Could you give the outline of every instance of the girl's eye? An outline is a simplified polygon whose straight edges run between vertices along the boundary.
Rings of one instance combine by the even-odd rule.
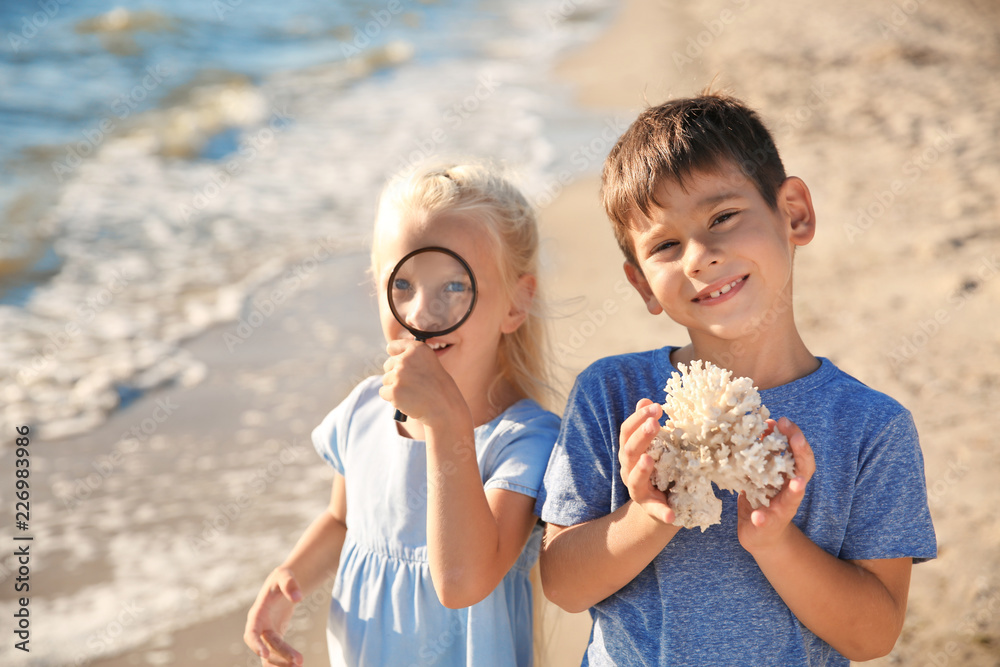
[[[405,291],[410,289],[410,283],[405,279],[400,278],[396,278],[393,283],[393,290]]]
[[[458,281],[451,281],[444,286],[444,291],[446,292],[461,293],[466,291],[468,287],[465,283]]]

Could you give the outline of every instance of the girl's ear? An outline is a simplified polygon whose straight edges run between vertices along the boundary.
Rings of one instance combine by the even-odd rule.
[[[794,245],[801,246],[808,244],[814,237],[816,229],[816,219],[809,190],[803,180],[793,176],[785,179],[778,191],[778,207],[789,226],[790,238]]]
[[[529,274],[524,274],[518,280],[514,293],[514,297],[510,304],[510,308],[505,315],[501,324],[501,332],[505,334],[514,333],[526,319],[531,309],[537,285],[536,276]]]
[[[623,266],[626,276],[631,285],[635,288],[643,300],[649,312],[654,315],[662,313],[663,309],[654,295],[650,286],[641,269],[630,261],[626,260]]]

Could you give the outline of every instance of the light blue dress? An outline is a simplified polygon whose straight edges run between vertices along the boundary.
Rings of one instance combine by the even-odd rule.
[[[394,666],[523,666],[532,665],[532,599],[529,571],[537,560],[542,528],[536,526],[523,553],[495,590],[484,600],[466,609],[450,610],[441,604],[433,587],[428,561],[426,527],[427,472],[425,443],[399,436],[393,417],[394,408],[377,394],[382,378],[375,376],[364,381],[312,431],[313,443],[320,455],[345,477],[347,498],[347,535],[333,589],[327,632],[331,665]],[[531,400],[520,400],[495,419],[475,429],[477,458],[485,489],[507,489],[535,498],[560,426],[558,418]]]

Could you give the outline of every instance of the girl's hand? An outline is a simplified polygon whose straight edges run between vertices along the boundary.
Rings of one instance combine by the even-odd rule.
[[[654,461],[646,452],[660,428],[659,419],[662,414],[662,406],[644,398],[637,403],[636,411],[623,422],[620,431],[619,461],[621,470],[621,476],[633,501],[639,504],[650,517],[664,524],[671,524],[675,518],[675,514],[668,504],[666,494],[655,487],[650,479],[654,466]]]
[[[795,460],[795,477],[788,480],[780,492],[771,499],[769,506],[753,509],[743,493],[738,500],[738,535],[741,545],[752,554],[779,545],[786,536],[792,521],[804,496],[806,487],[816,469],[815,458],[812,450],[798,426],[783,416],[776,424],[777,429],[788,438],[790,448]],[[772,427],[776,426],[772,420],[768,420]]]
[[[288,627],[296,604],[302,600],[302,593],[292,573],[284,567],[278,567],[268,576],[257,598],[249,611],[243,641],[262,659],[261,664],[265,667],[288,667],[303,665],[303,656],[290,645],[284,641],[283,636]]]
[[[409,417],[420,420],[427,426],[448,418],[451,403],[464,405],[464,400],[457,385],[442,365],[431,348],[424,343],[413,340],[400,339],[391,341],[386,348],[389,357],[384,364],[383,386],[379,391],[380,395]]]

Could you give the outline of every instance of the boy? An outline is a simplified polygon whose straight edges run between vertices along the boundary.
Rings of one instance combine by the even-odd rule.
[[[801,179],[786,176],[773,140],[755,113],[733,98],[712,94],[674,101],[644,111],[614,146],[604,165],[602,198],[625,258],[624,271],[652,314],[664,313],[688,329],[690,344],[601,359],[578,376],[535,508],[547,525],[541,557],[542,584],[548,598],[570,612],[590,609],[594,624],[583,665],[842,665],[887,654],[897,640],[904,618],[912,563],[936,557],[936,544],[927,504],[922,458],[911,414],[890,398],[871,389],[809,352],[797,331],[792,312],[792,263],[795,247],[809,243],[816,229],[810,193]],[[751,509],[745,498],[715,491],[723,503],[721,523],[702,531],[676,528],[666,496],[649,482],[653,462],[645,452],[659,428],[663,387],[678,363],[707,360],[754,380],[780,431],[788,436],[796,464],[795,475],[766,508]]]

